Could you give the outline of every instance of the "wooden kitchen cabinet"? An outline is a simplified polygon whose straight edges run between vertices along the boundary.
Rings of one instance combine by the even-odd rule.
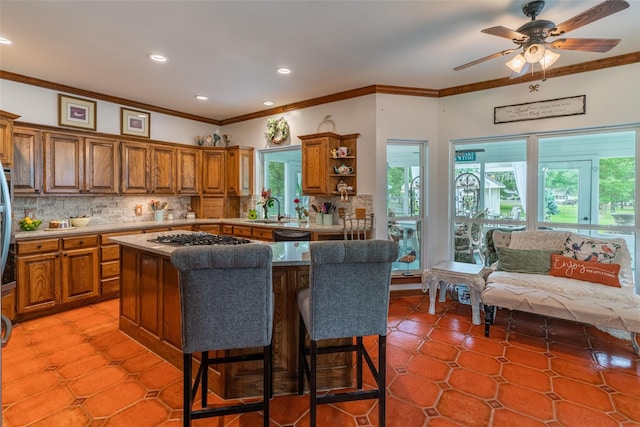
[[[357,139],[359,134],[340,135],[329,132],[299,136],[302,142],[302,194],[335,196],[340,194],[337,190],[337,184],[341,179],[351,188],[348,194],[353,195],[357,194]],[[349,151],[348,155],[340,157],[332,155],[339,147],[347,147]],[[335,170],[343,164],[352,169],[350,174],[340,174]]]
[[[21,116],[0,110],[0,161],[4,167],[11,167],[13,164],[13,140],[12,136],[13,132],[13,121]]]
[[[176,149],[172,147],[152,144],[150,150],[150,181],[151,185],[150,189],[150,193],[155,194],[176,194]]]
[[[249,196],[253,194],[253,173],[254,169],[253,164],[254,149],[250,147],[245,147],[236,146],[227,148],[226,157],[226,192],[228,196]]]
[[[149,145],[135,142],[124,141],[120,143],[121,151],[121,186],[120,191],[124,194],[144,194],[148,193],[150,187],[148,170],[149,170],[148,157]]]
[[[84,192],[95,194],[118,194],[119,170],[120,163],[119,158],[119,142],[115,140],[91,137],[85,138],[85,165]]]
[[[83,192],[84,162],[83,154],[84,152],[84,138],[75,134],[69,134],[44,132],[44,192],[49,193],[76,194]]]
[[[13,184],[15,194],[39,194],[42,189],[42,135],[40,131],[34,129],[15,127],[13,133],[14,156],[13,159]]]
[[[60,303],[60,294],[61,266],[59,250],[59,239],[46,239],[37,241],[17,242],[16,268],[17,272],[17,312],[18,316],[52,309],[56,305]]]
[[[62,260],[61,303],[69,303],[75,301],[99,296],[100,292],[99,283],[99,259],[98,236],[96,235],[78,237],[62,238]]]
[[[225,191],[225,164],[226,152],[224,148],[208,148],[202,150],[202,190],[203,194],[212,195],[224,195]]]
[[[201,176],[200,172],[202,168],[201,151],[198,149],[179,148],[177,151],[177,193],[180,195],[198,195],[200,191]]]

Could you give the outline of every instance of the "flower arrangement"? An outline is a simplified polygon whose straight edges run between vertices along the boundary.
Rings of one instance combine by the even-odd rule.
[[[257,203],[257,204],[261,205],[264,211],[264,218],[268,220],[268,208],[273,206],[274,202],[272,198],[272,193],[270,189],[263,188],[261,192],[261,196]]]
[[[157,200],[151,200],[150,203],[151,210],[155,212],[163,210],[168,207],[168,203],[166,202],[161,202]]]
[[[301,222],[306,222],[306,216],[308,215],[308,211],[300,204],[300,200],[299,198],[295,198],[294,200],[295,206],[296,204],[295,209],[297,213],[298,219]]]
[[[289,136],[289,126],[286,120],[282,117],[278,119],[268,119],[267,124],[267,132],[265,133],[265,137],[268,142],[275,144],[280,144],[286,140]]]

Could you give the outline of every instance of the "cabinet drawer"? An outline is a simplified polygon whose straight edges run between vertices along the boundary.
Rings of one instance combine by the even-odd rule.
[[[197,231],[208,232],[206,233],[216,234],[220,234],[221,232],[221,226],[218,224],[212,224],[210,225],[198,225],[197,227]]]
[[[27,254],[39,253],[57,251],[59,248],[59,239],[45,239],[47,240],[42,240],[22,242],[17,242],[18,254],[22,255]]]
[[[233,228],[233,235],[241,237],[250,238],[252,237],[252,231],[251,227],[235,226]]]
[[[190,225],[184,225],[180,226],[170,226],[170,231],[193,231],[193,227]]]
[[[109,245],[107,246],[102,246],[101,249],[101,260],[104,261],[118,260],[119,259],[120,247],[119,245]]]
[[[115,260],[117,261],[113,261],[105,262],[101,263],[101,278],[107,278],[112,277],[119,276],[120,270],[120,260]]]
[[[111,295],[119,293],[120,284],[120,280],[119,276],[114,278],[101,281],[101,295]]]
[[[255,238],[263,240],[271,241],[273,237],[273,230],[271,229],[259,228],[253,228],[252,232],[252,236]]]
[[[66,238],[62,238],[62,246],[64,250],[71,249],[77,249],[81,248],[94,247],[98,245],[98,235],[91,235],[93,236],[72,237]]]
[[[222,234],[227,235],[233,235],[233,231],[234,227],[231,225],[223,225],[222,228]]]

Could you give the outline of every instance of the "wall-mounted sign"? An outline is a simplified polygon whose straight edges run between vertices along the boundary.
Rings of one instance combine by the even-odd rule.
[[[544,101],[539,101],[499,107],[494,107],[494,124],[529,120],[585,114],[586,112],[586,95],[562,98]]]
[[[476,159],[476,151],[456,151],[455,154],[455,158],[456,162],[462,162],[475,161]]]

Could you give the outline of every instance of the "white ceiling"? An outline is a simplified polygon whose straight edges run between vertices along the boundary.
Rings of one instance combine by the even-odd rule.
[[[221,120],[267,109],[261,102],[269,99],[278,106],[374,84],[437,89],[507,77],[510,72],[504,64],[511,56],[494,59],[461,71],[453,71],[453,67],[516,46],[507,39],[481,33],[482,29],[499,25],[515,29],[529,20],[521,11],[527,0],[319,1],[189,1],[185,0],[161,1],[62,1],[0,0],[0,36],[12,39],[13,45],[0,45],[0,69],[81,89],[209,118]],[[569,33],[569,37],[621,38],[623,42],[607,53],[564,51],[553,68],[640,51],[640,0],[629,0],[629,8]],[[539,18],[560,23],[597,4],[600,0],[549,0]],[[164,64],[153,63],[146,56],[151,52],[163,54],[170,59]],[[293,72],[286,77],[276,73],[277,67],[289,67]],[[195,94],[209,95],[209,101],[195,101]]]

